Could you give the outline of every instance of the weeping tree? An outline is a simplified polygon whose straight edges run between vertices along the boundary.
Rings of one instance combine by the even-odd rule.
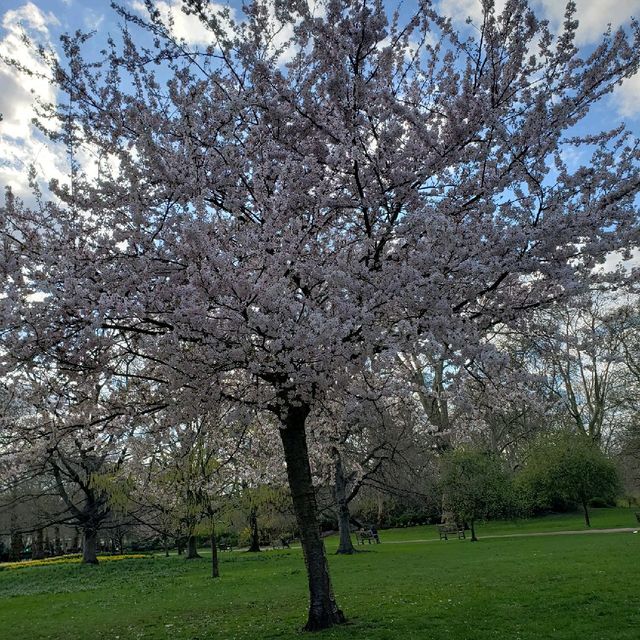
[[[616,498],[621,488],[620,480],[616,464],[587,436],[583,433],[560,432],[539,438],[530,449],[526,465],[518,479],[519,485],[528,497],[529,504],[535,508],[551,508],[555,506],[578,506],[582,508],[586,527],[590,527],[589,502],[596,497],[611,502]]]
[[[510,483],[505,471],[503,461],[494,453],[470,447],[461,447],[445,453],[441,461],[441,470],[440,481],[445,511],[453,514],[459,524],[468,524],[471,530],[471,541],[477,541],[476,530],[476,522],[502,514],[510,501]]]

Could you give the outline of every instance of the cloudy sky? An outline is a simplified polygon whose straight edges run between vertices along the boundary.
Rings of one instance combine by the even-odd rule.
[[[18,194],[27,194],[27,167],[33,163],[39,172],[49,177],[64,177],[66,170],[66,159],[64,153],[52,147],[32,125],[34,95],[40,95],[46,100],[56,98],[47,81],[18,74],[0,61],[0,113],[4,114],[0,126],[0,186],[10,184]],[[38,69],[39,62],[22,41],[22,34],[26,32],[40,42],[56,45],[61,34],[78,28],[96,30],[100,34],[117,33],[117,25],[107,0],[0,0],[0,54],[23,62],[32,68]],[[586,49],[594,45],[610,23],[614,26],[627,23],[631,16],[640,17],[640,0],[577,0],[579,21],[578,44]],[[640,74],[621,87],[601,104],[590,117],[595,128],[608,128],[622,121],[640,135]],[[207,33],[196,19],[186,16],[179,11],[180,0],[161,0],[157,4],[162,13],[173,12],[177,34],[198,45],[207,42]],[[439,0],[441,11],[463,22],[466,17],[477,18],[480,14],[480,0]],[[564,11],[563,0],[531,0],[539,14],[547,17],[554,27],[561,24]],[[120,0],[135,9],[143,4],[140,0]],[[232,7],[239,4],[239,0],[230,1]],[[410,5],[412,0],[405,0],[405,5]],[[505,1],[497,0],[498,7]]]

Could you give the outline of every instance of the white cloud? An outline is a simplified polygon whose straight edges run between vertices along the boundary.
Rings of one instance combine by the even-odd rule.
[[[599,0],[576,0],[577,10],[577,18],[580,22],[576,38],[576,44],[581,45],[594,43],[599,41],[606,30],[609,23],[615,28],[628,22],[632,16],[640,17],[640,0],[619,0],[615,2]],[[537,0],[542,9],[542,14],[550,20],[553,27],[558,28],[564,20],[565,3],[557,0]]]
[[[617,0],[617,2],[598,0],[576,0],[577,10],[576,16],[580,23],[576,37],[576,43],[580,45],[591,44],[598,41],[606,30],[610,22],[614,28],[628,22],[631,16],[640,17],[640,0]],[[452,17],[456,22],[463,22],[470,16],[477,25],[482,20],[481,0],[440,0],[439,9],[444,15]],[[566,4],[565,0],[532,0],[531,5],[538,17],[548,19],[553,30],[557,31],[563,23]],[[504,7],[507,0],[496,0],[496,9],[499,13]]]
[[[83,19],[86,28],[93,31],[97,31],[105,20],[105,15],[97,12],[91,9],[85,11]]]
[[[622,83],[623,84],[614,91],[613,97],[618,109],[619,114],[624,117],[634,117],[640,115],[640,74],[637,74]]]
[[[35,72],[33,76],[24,74],[4,62],[0,62],[0,84],[2,88],[0,95],[0,113],[4,114],[0,125],[0,185],[10,185],[18,195],[24,197],[29,194],[28,179],[28,168],[32,163],[44,178],[64,176],[65,155],[39,133],[31,122],[36,114],[34,108],[36,96],[45,102],[56,102],[56,92],[47,79],[48,68],[32,49],[23,42],[23,34],[46,46],[50,45],[48,25],[60,24],[53,14],[43,12],[30,2],[20,7],[6,12],[2,17],[3,36],[0,42],[0,54],[9,59],[14,59]]]
[[[168,24],[170,18],[173,18],[173,33],[177,38],[185,40],[188,44],[195,45],[208,45],[212,44],[213,38],[212,34],[203,24],[197,16],[185,14],[181,9],[183,4],[181,0],[159,0],[155,5],[163,21]],[[134,11],[144,15],[148,15],[144,3],[139,0],[134,0],[131,4]],[[215,11],[225,8],[221,5],[211,4],[210,8]]]
[[[577,10],[576,15],[579,25],[576,35],[576,42],[578,46],[592,45],[600,41],[610,23],[614,30],[621,25],[628,24],[631,17],[640,18],[640,0],[620,0],[616,2],[600,0],[576,0]],[[636,75],[614,91],[613,101],[621,117],[634,117],[640,115],[640,75]],[[478,25],[482,19],[481,0],[440,0],[439,9],[444,15],[452,17],[459,26],[469,17]],[[566,2],[562,0],[532,0],[531,5],[538,17],[548,19],[552,30],[557,33],[563,25]],[[496,0],[496,11],[502,11],[506,0]]]
[[[171,17],[173,21],[172,31],[174,36],[194,46],[198,45],[205,46],[213,44],[213,35],[196,16],[185,14],[181,9],[183,0],[158,0],[155,4],[164,23],[168,24]],[[269,17],[271,21],[271,30],[273,34],[271,44],[271,50],[284,48],[278,59],[279,64],[285,64],[293,58],[296,52],[294,48],[287,45],[293,34],[294,25],[290,23],[283,24],[278,21],[273,6],[269,6]],[[143,15],[147,15],[146,7],[141,0],[133,0],[131,6],[133,10]],[[210,3],[209,8],[213,13],[229,8],[220,4]],[[324,7],[312,4],[314,13],[319,16],[324,14]],[[236,20],[235,10],[231,9],[229,18]]]

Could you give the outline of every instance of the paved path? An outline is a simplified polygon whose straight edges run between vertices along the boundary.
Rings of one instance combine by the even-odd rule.
[[[520,537],[539,537],[544,536],[567,535],[599,534],[620,533],[638,533],[638,528],[611,528],[609,529],[569,530],[565,530],[542,532],[516,533],[493,535],[480,535],[479,539],[511,538]],[[421,539],[386,541],[382,540],[386,544],[426,543],[427,542],[440,542],[440,539]]]

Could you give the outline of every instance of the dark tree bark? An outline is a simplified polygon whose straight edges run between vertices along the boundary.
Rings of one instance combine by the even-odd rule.
[[[97,551],[97,531],[92,528],[85,528],[83,531],[83,540],[82,551],[83,555],[82,562],[85,564],[98,564]]]
[[[33,543],[33,548],[32,559],[42,559],[45,557],[44,540],[44,536],[43,529],[38,529],[36,533],[35,539]]]
[[[60,536],[60,530],[59,526],[54,526],[54,554],[57,556],[62,555],[63,551],[62,546],[62,542]]]
[[[377,504],[377,525],[379,528],[383,526],[384,522],[385,514],[385,509],[384,498],[379,494]]]
[[[478,539],[476,536],[475,529],[475,520],[471,519],[470,523],[471,535],[471,542],[478,541]]]
[[[587,527],[591,527],[587,501],[584,498],[582,501],[581,500],[584,514],[585,524]]]
[[[217,543],[215,531],[215,524],[213,518],[211,518],[210,544],[211,546],[212,562],[211,566],[212,572],[212,578],[216,578],[220,576],[219,569],[219,562],[217,550]]]
[[[24,549],[24,545],[23,541],[22,534],[17,532],[11,532],[11,538],[9,556],[9,561],[19,561],[22,557],[22,553]]]
[[[125,533],[121,531],[117,531],[117,537],[118,551],[122,554],[124,553],[125,535]]]
[[[44,546],[45,550],[49,555],[53,555],[53,546],[50,539],[48,532],[47,530],[45,533],[45,537]]]
[[[249,517],[250,533],[250,546],[248,550],[250,552],[261,552],[260,545],[258,524],[257,513],[257,506],[252,505],[250,511]]]
[[[338,450],[334,449],[333,453],[334,457],[334,465],[335,477],[334,492],[338,513],[339,545],[336,554],[351,554],[355,553],[355,549],[352,543],[350,532],[350,515],[346,491],[347,483],[344,473],[341,457]]]
[[[184,540],[182,536],[176,538],[176,542],[177,550],[178,555],[182,555],[184,553],[185,547]]]
[[[332,590],[324,544],[320,535],[315,491],[313,486],[305,430],[305,422],[309,412],[309,406],[289,406],[279,415],[283,424],[280,434],[283,445],[289,483],[307,571],[310,597],[308,619],[304,630],[313,631],[323,629],[345,622],[345,617],[338,607]]]
[[[187,554],[185,559],[189,560],[190,559],[194,559],[202,557],[197,553],[197,541],[195,536],[190,535],[188,539],[187,546]]]

